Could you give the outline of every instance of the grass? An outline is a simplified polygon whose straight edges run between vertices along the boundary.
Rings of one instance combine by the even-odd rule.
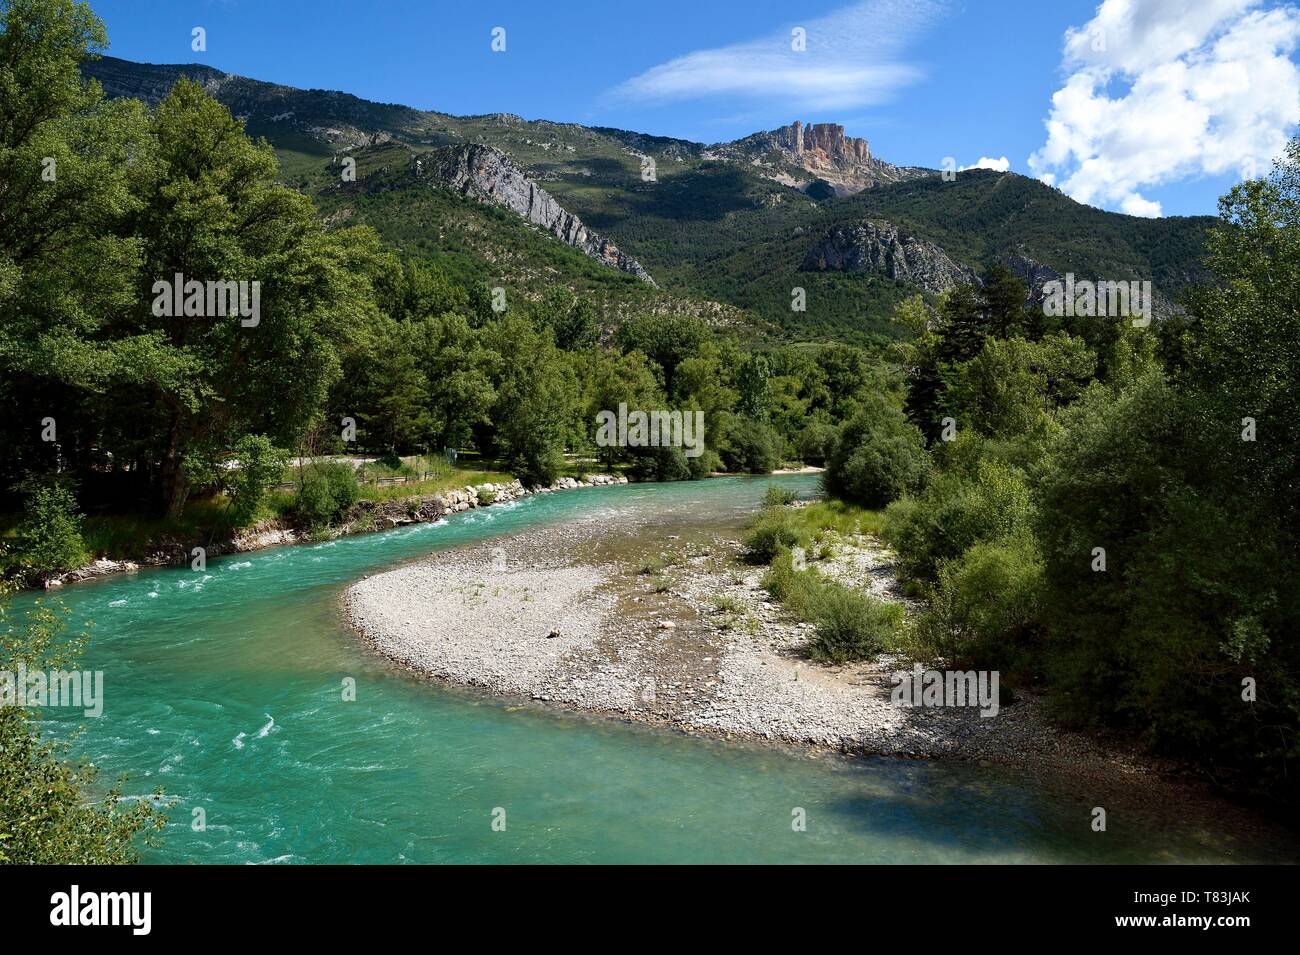
[[[734,596],[724,594],[715,598],[713,602],[713,607],[715,612],[723,614],[739,614],[744,612],[746,608],[744,603]]]
[[[879,533],[883,523],[883,513],[834,500],[793,508],[770,502],[753,517],[745,543],[748,560],[770,564],[762,583],[772,598],[801,619],[815,624],[817,630],[808,650],[815,661],[839,664],[866,658],[898,646],[904,638],[904,612],[900,605],[882,601],[868,593],[823,576],[816,569],[795,570],[792,549],[799,546],[825,560],[833,556],[835,550],[826,538]]]
[[[359,489],[359,499],[378,501],[388,501],[420,496],[426,496],[471,485],[510,482],[514,477],[504,472],[489,470],[469,470],[453,469],[445,474],[422,481],[400,484],[381,486],[362,484]]]
[[[671,566],[676,562],[676,558],[672,555],[668,554],[660,554],[659,556],[647,558],[638,565],[638,573],[642,575],[658,575],[665,569]]]
[[[822,541],[832,534],[847,538],[859,534],[879,534],[884,522],[884,512],[866,509],[837,500],[817,502],[797,508],[768,503],[751,520],[745,544],[747,558],[754,563],[770,563],[781,550],[799,546],[810,552],[816,551],[814,545],[820,545],[823,558],[832,554],[834,550]]]
[[[809,646],[810,657],[820,662],[840,664],[871,657],[883,651],[897,649],[905,638],[904,612],[901,605],[880,600],[868,593],[827,578],[813,569],[795,570],[791,554],[784,550],[772,563],[763,580],[764,586],[772,597],[801,619],[815,624],[816,632]]]

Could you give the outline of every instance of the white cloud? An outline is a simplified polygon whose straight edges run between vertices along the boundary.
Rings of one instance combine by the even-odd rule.
[[[997,159],[987,157],[980,157],[973,165],[960,167],[959,171],[963,171],[969,169],[986,169],[1001,172],[1007,172],[1011,164],[1007,156],[1003,156]]]
[[[942,12],[942,0],[865,0],[825,16],[790,26],[761,39],[690,53],[654,67],[618,85],[610,92],[615,98],[657,103],[726,96],[775,102],[794,112],[840,110],[885,102],[897,89],[922,79],[922,69],[900,58],[906,45]],[[806,34],[806,49],[799,51],[792,49],[791,29],[802,27]]]
[[[1066,31],[1064,61],[1069,77],[1053,96],[1045,144],[1029,157],[1030,170],[1081,202],[1117,208],[1131,215],[1160,216],[1160,204],[1141,195],[1141,191],[1191,176],[1262,171],[1279,155],[1300,117],[1300,71],[1290,57],[1300,42],[1300,11],[1291,5],[1262,10],[1260,0],[1103,0],[1091,22]]]

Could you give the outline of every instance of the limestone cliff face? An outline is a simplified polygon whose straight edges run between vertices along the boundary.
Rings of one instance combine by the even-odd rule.
[[[864,139],[844,136],[844,126],[837,124],[810,124],[805,127],[800,120],[772,132],[773,137],[781,147],[806,161],[819,161],[836,164],[863,164],[871,158],[869,143]]]
[[[800,168],[827,184],[838,195],[849,195],[873,186],[928,175],[931,171],[913,167],[900,167],[872,157],[868,140],[846,136],[842,125],[827,123],[804,124],[797,120],[789,125],[773,130],[755,134],[735,142],[710,148],[712,153],[729,158],[750,157],[753,161],[775,152],[783,161]]]
[[[890,223],[869,221],[855,227],[833,230],[809,250],[802,265],[802,271],[878,272],[896,280],[910,283],[937,294],[963,284],[977,283],[977,276],[973,270],[956,262],[937,245],[901,232]]]
[[[562,208],[557,201],[500,151],[482,144],[469,144],[417,155],[413,161],[415,176],[478,200],[507,208],[587,255],[611,267],[635,276],[653,286],[657,285],[649,274],[636,260],[622,252],[612,241],[587,228],[576,216]]]

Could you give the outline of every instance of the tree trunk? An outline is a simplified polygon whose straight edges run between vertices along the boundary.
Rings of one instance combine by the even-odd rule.
[[[162,463],[162,500],[166,517],[174,519],[180,517],[188,497],[189,487],[181,455],[181,420],[179,412],[173,412],[167,450]]]

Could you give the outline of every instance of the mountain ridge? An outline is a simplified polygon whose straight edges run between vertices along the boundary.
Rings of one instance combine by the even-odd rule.
[[[312,196],[329,224],[366,223],[407,254],[435,257],[462,281],[511,286],[528,298],[559,282],[593,298],[609,322],[633,310],[676,310],[741,322],[799,339],[882,342],[902,334],[891,318],[902,297],[919,292],[931,299],[947,282],[918,281],[931,271],[900,268],[890,255],[865,255],[853,269],[803,270],[815,247],[870,224],[905,237],[935,263],[948,259],[943,275],[977,275],[994,262],[1023,261],[1026,277],[1065,273],[1118,280],[1152,278],[1158,295],[1171,302],[1204,272],[1199,262],[1210,217],[1138,219],[1078,204],[1055,188],[1016,174],[967,169],[950,181],[921,167],[894,166],[874,156],[868,140],[847,136],[839,124],[798,122],[720,144],[494,113],[460,116],[368,101],[347,93],[299,89],[236,76],[205,65],[159,65],[104,58],[83,67],[111,96],[132,95],[155,104],[182,74],[199,82],[277,151],[284,182]],[[521,187],[510,220],[485,214],[492,191],[475,188],[473,201],[447,202],[429,180],[408,174],[414,156],[476,144],[492,148],[533,185]],[[525,193],[538,188],[581,226],[564,225],[559,214],[532,223]],[[356,162],[358,183],[340,183],[339,162],[345,155]],[[599,269],[538,243],[564,244],[567,236],[581,238],[573,253]],[[808,310],[791,310],[792,289],[806,289]],[[637,277],[631,263],[652,277],[658,288]]]

